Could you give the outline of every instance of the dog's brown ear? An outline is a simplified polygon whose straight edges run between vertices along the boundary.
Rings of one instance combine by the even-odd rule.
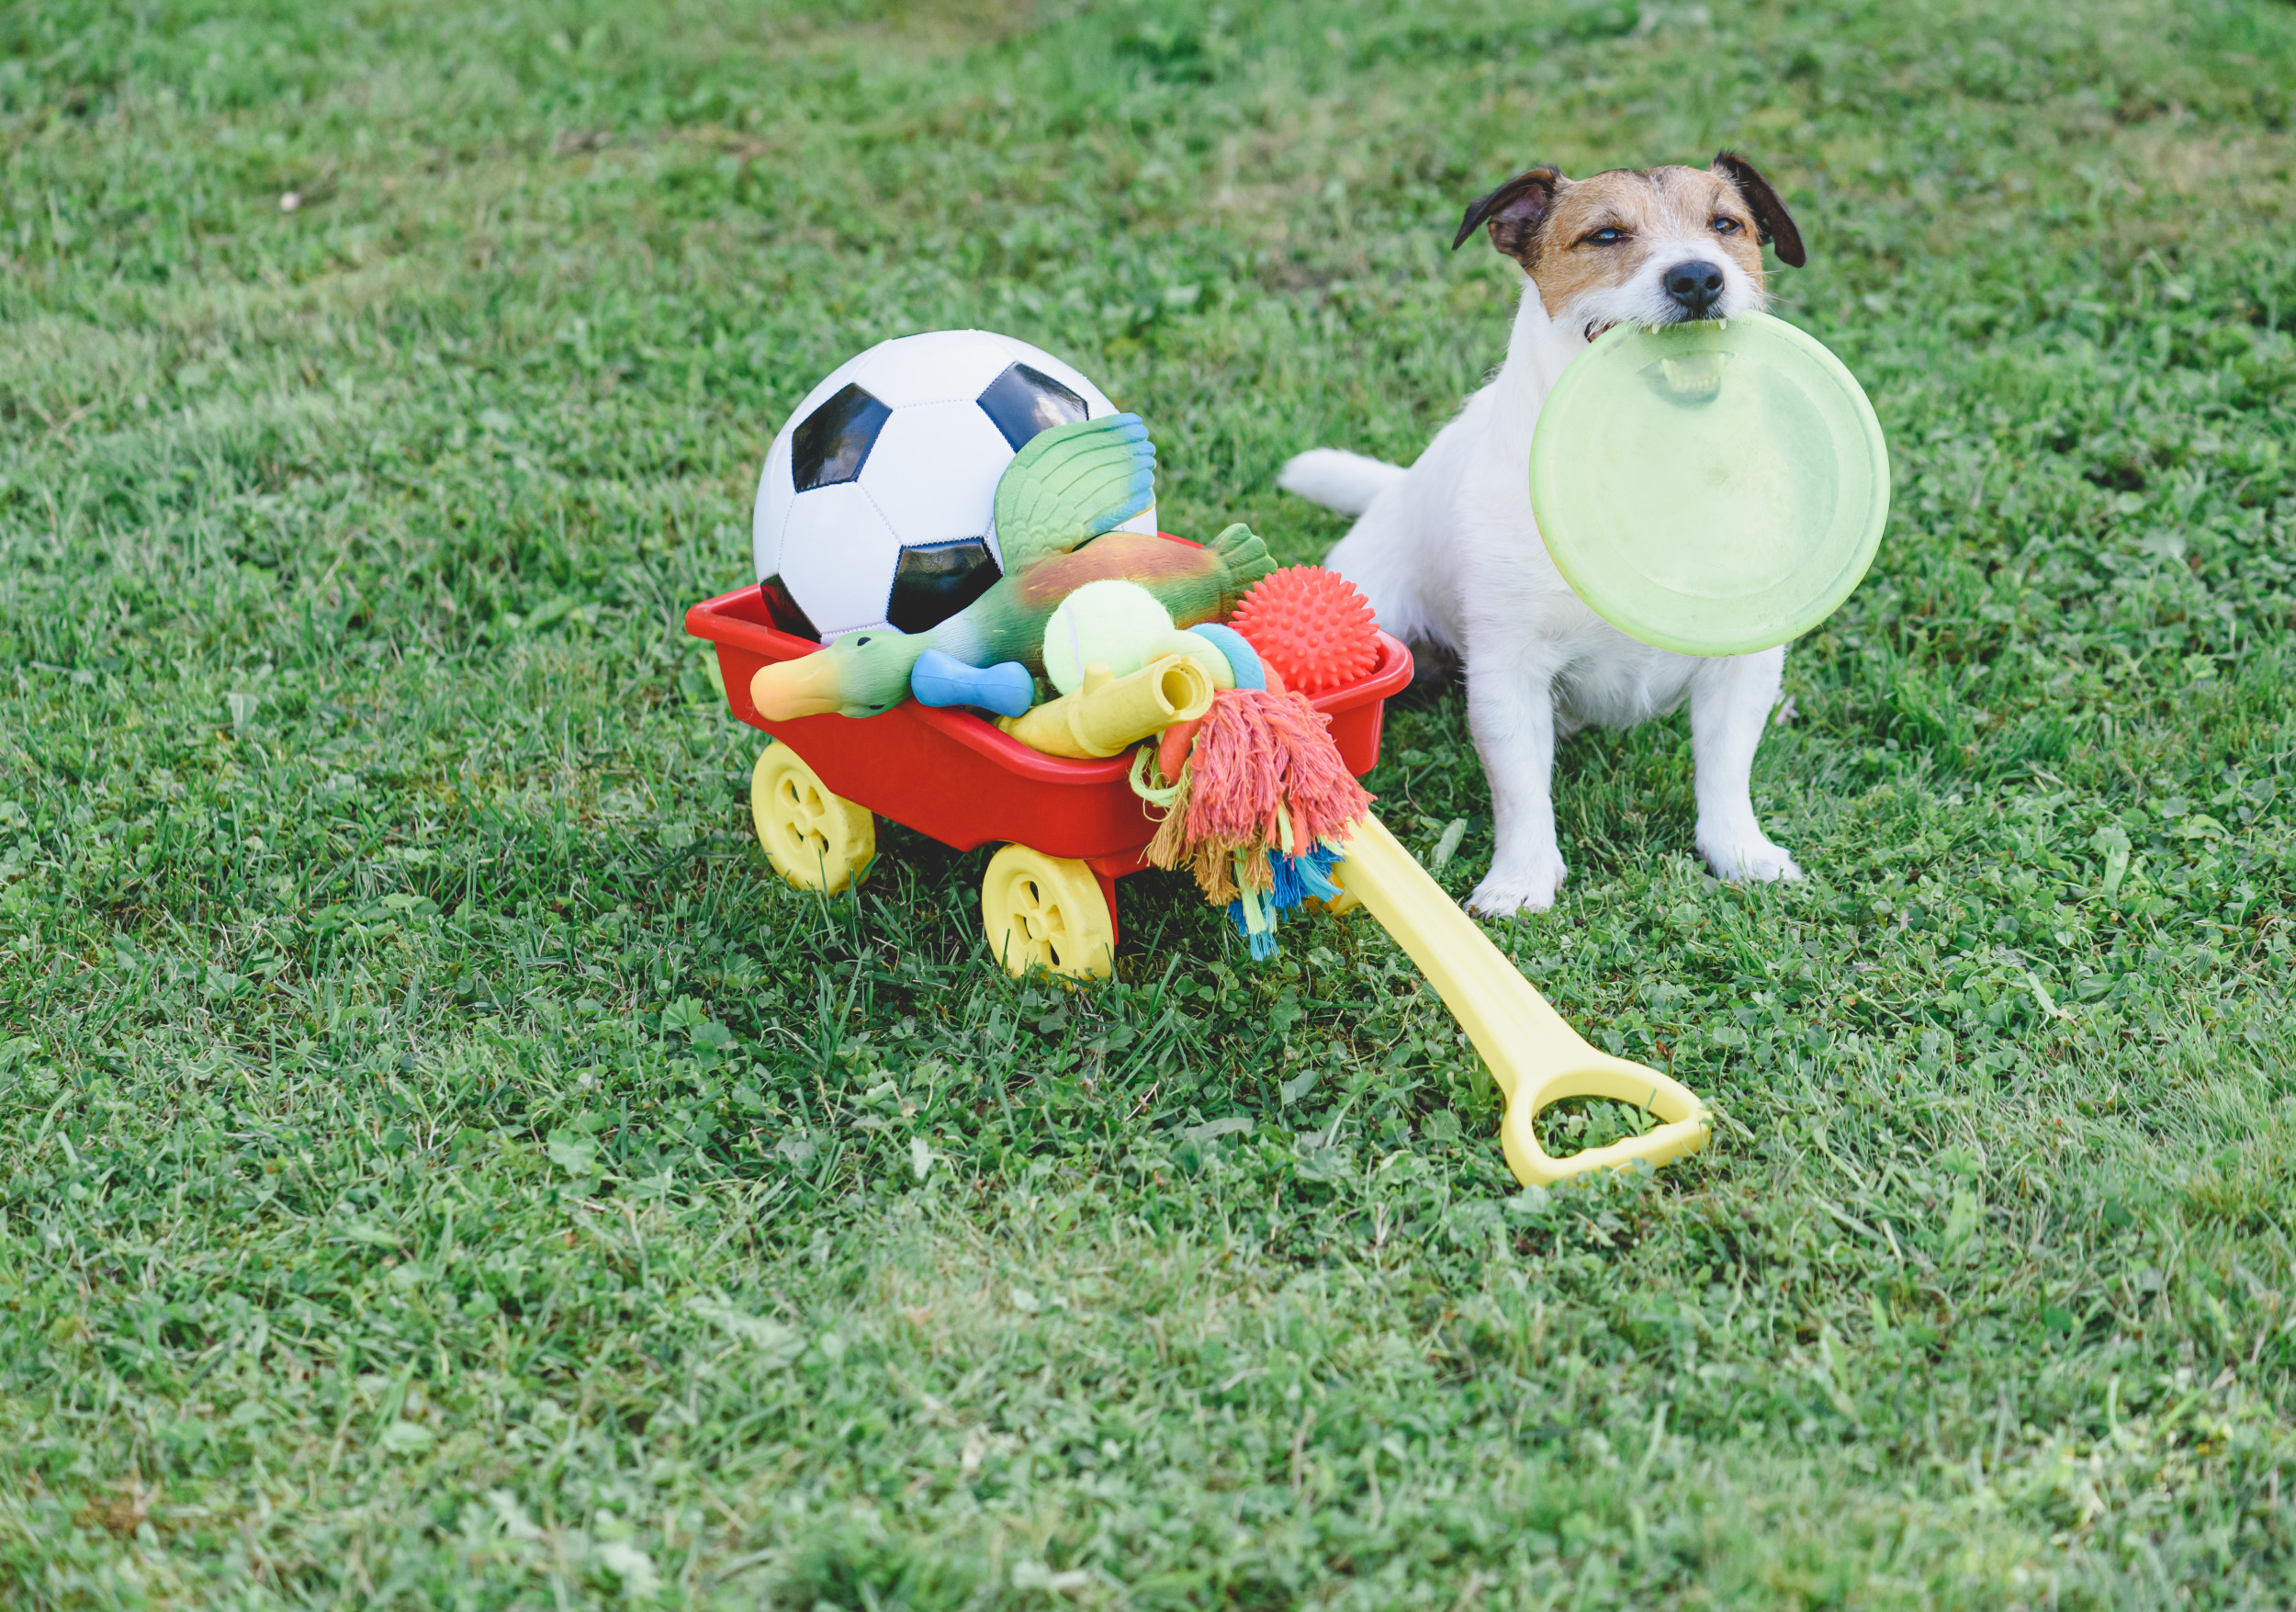
[[[1491,240],[1497,250],[1522,262],[1528,256],[1534,240],[1551,206],[1557,189],[1570,182],[1552,166],[1538,166],[1519,175],[1469,205],[1452,245],[1455,251],[1480,226],[1488,224]]]
[[[1710,170],[1726,179],[1736,188],[1755,218],[1760,242],[1773,245],[1781,262],[1798,268],[1806,263],[1806,249],[1795,224],[1776,192],[1754,166],[1732,152],[1718,152]]]

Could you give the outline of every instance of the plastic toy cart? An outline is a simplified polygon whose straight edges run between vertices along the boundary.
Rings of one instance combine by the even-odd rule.
[[[753,772],[751,802],[757,833],[774,869],[798,888],[837,891],[862,874],[875,853],[874,816],[881,815],[960,851],[1003,840],[983,880],[983,923],[991,952],[1016,975],[1039,967],[1071,977],[1109,974],[1117,939],[1113,882],[1145,866],[1141,854],[1158,827],[1129,783],[1132,755],[1086,761],[1052,757],[1030,749],[965,709],[927,707],[912,700],[865,720],[827,714],[778,722],[760,718],[750,697],[750,682],[760,666],[815,652],[819,642],[793,630],[770,586],[753,585],[694,605],[685,616],[688,633],[715,644],[732,714],[773,737]],[[1313,698],[1351,772],[1367,773],[1378,761],[1384,702],[1412,677],[1412,659],[1402,644],[1382,633],[1378,661],[1368,675]]]
[[[983,881],[983,922],[991,951],[1015,975],[1038,967],[1075,977],[1109,973],[1116,941],[1114,880],[1142,868],[1141,854],[1157,828],[1129,784],[1131,755],[1079,761],[1041,754],[972,714],[907,702],[867,720],[826,715],[772,723],[757,715],[749,686],[760,667],[817,650],[769,586],[751,586],[693,606],[685,618],[691,634],[715,643],[733,714],[774,737],[754,769],[751,801],[758,834],[774,868],[799,888],[837,891],[862,874],[874,854],[874,814],[881,814],[960,850],[1002,840]],[[1518,1179],[1541,1185],[1591,1171],[1669,1163],[1704,1147],[1712,1122],[1698,1097],[1666,1075],[1596,1050],[1581,1038],[1372,816],[1356,829],[1333,877],[1358,903],[1407,951],[1454,1012],[1505,1097],[1502,1143]],[[1361,775],[1377,762],[1385,699],[1409,682],[1412,663],[1403,645],[1382,634],[1378,662],[1367,676],[1315,698],[1347,767]],[[1638,1135],[1557,1161],[1544,1152],[1534,1125],[1543,1108],[1570,1097],[1598,1097],[1648,1110],[1659,1123]]]

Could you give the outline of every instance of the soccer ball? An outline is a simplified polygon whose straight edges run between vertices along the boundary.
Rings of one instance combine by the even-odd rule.
[[[813,389],[786,421],[769,452],[758,491],[753,524],[755,563],[760,582],[775,581],[825,643],[849,632],[886,626],[909,633],[927,629],[965,607],[1000,579],[1003,560],[992,523],[997,480],[1019,449],[1045,428],[1119,412],[1093,383],[1059,359],[1019,340],[982,331],[945,331],[885,341],[841,366]],[[1152,534],[1157,529],[1153,505],[1118,528]]]

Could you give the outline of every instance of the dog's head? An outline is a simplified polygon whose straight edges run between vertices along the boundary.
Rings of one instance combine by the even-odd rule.
[[[1671,164],[1646,170],[1613,170],[1573,181],[1549,166],[1529,169],[1468,207],[1454,250],[1481,225],[1498,250],[1517,262],[1533,279],[1548,318],[1592,339],[1616,323],[1652,325],[1727,318],[1759,310],[1767,300],[1760,246],[1771,243],[1783,263],[1799,267],[1806,261],[1800,233],[1775,191],[1751,164],[1726,151],[1705,170]]]

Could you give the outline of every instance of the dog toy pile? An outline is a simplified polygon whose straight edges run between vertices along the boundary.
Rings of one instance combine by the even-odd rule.
[[[1104,718],[1093,718],[1088,745],[1065,719],[1030,720],[1047,698],[1073,699],[1094,709],[1162,713],[1162,706],[1130,680],[1168,659],[1187,659],[1209,682],[1217,653],[1181,627],[1226,618],[1248,586],[1272,569],[1264,542],[1237,524],[1202,547],[1118,528],[1153,496],[1154,447],[1137,416],[1118,414],[1043,430],[1014,456],[996,485],[993,524],[1004,556],[1001,574],[957,612],[917,632],[884,624],[841,635],[817,654],[763,667],[750,683],[757,710],[771,721],[830,713],[862,718],[889,711],[912,693],[924,705],[973,705],[1024,727],[1019,736],[1057,755],[1109,755],[1158,729],[1148,727],[1120,741]],[[1106,680],[1087,676],[1095,665],[1108,669]]]
[[[1279,918],[1309,899],[1340,896],[1329,874],[1372,802],[1343,761],[1308,696],[1362,678],[1379,659],[1379,635],[1367,600],[1340,576],[1313,566],[1275,569],[1261,539],[1239,524],[1201,547],[1116,529],[1153,496],[1154,446],[1136,415],[1120,414],[1051,428],[1030,440],[1001,474],[994,502],[1003,573],[963,608],[920,632],[884,625],[843,635],[816,654],[760,668],[750,683],[757,711],[772,721],[821,714],[876,716],[911,694],[928,705],[970,705],[993,714],[1003,732],[1044,753],[1079,759],[1113,757],[1139,745],[1133,788],[1165,815],[1144,856],[1153,865],[1190,871],[1208,900],[1224,907],[1256,958],[1273,954]]]

